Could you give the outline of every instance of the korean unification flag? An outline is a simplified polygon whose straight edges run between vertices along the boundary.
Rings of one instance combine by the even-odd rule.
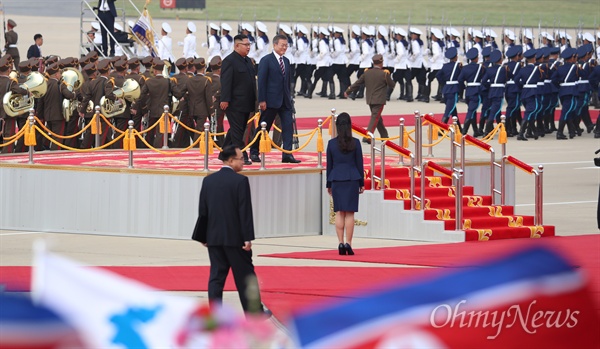
[[[32,295],[35,301],[57,313],[77,329],[90,348],[171,348],[178,347],[177,336],[183,331],[190,316],[197,308],[197,302],[191,298],[173,296],[102,269],[80,265],[75,262],[51,253],[43,251],[36,252],[32,286]]]
[[[154,47],[154,36],[152,26],[152,20],[148,11],[145,8],[142,14],[132,29],[134,34],[146,47],[153,57],[157,56],[156,55],[156,51]]]

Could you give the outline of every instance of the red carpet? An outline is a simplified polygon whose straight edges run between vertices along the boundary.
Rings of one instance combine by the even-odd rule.
[[[437,271],[429,268],[341,267],[326,267],[260,266],[255,268],[259,279],[261,292],[265,304],[280,320],[285,318],[292,312],[318,300],[342,297],[349,297],[353,291],[383,283],[392,279],[410,279],[419,275],[428,275]],[[111,266],[102,268],[141,282],[158,289],[170,291],[206,291],[209,272],[209,266],[184,266],[150,267]],[[14,292],[30,292],[31,268],[28,266],[2,266],[0,270],[0,285],[5,286],[5,291]],[[231,272],[225,286],[225,291],[236,291]]]

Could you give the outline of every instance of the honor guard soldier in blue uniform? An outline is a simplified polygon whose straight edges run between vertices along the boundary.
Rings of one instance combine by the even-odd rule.
[[[457,116],[457,110],[456,106],[458,102],[460,86],[459,87],[458,78],[462,69],[462,64],[458,60],[458,50],[454,47],[449,47],[444,56],[450,61],[444,64],[442,68],[438,73],[436,77],[439,83],[445,82],[444,84],[442,92],[446,107],[443,116],[442,122],[448,123],[450,115]],[[468,127],[466,123],[464,127]]]
[[[576,50],[571,48],[566,48],[561,54],[564,63],[557,70],[552,79],[554,85],[559,87],[559,96],[562,107],[556,138],[560,140],[568,139],[564,134],[564,128],[566,124],[569,132],[569,138],[574,138],[575,134],[573,119],[577,106],[578,94],[577,82],[579,73],[576,61]]]
[[[524,135],[525,131],[534,138],[538,139],[537,131],[534,127],[535,118],[539,109],[538,91],[537,93],[538,83],[543,75],[540,71],[540,67],[535,65],[537,50],[527,50],[524,54],[527,63],[519,72],[514,80],[521,88],[521,97],[522,103],[525,107],[525,111],[517,139],[518,140],[526,141],[527,139]]]
[[[558,68],[562,63],[558,60],[558,56],[561,50],[557,47],[547,47],[549,52],[548,69],[548,77],[545,81],[545,85],[549,85],[549,96],[550,100],[548,104],[548,108],[545,113],[545,133],[550,134],[557,130],[554,121],[555,110],[558,104],[558,96],[559,88],[552,83],[552,79]]]
[[[466,115],[465,122],[472,120],[471,122],[476,125],[477,123],[477,110],[481,102],[480,89],[482,79],[485,72],[483,65],[478,63],[479,57],[479,52],[477,48],[473,47],[467,51],[466,56],[470,63],[463,67],[458,79],[459,83],[461,89],[465,89],[465,96],[468,106],[468,110]],[[476,137],[481,136],[478,129],[475,135]]]
[[[499,120],[500,118],[502,103],[504,96],[506,82],[510,79],[511,75],[510,71],[507,65],[502,64],[503,57],[501,51],[495,50],[490,55],[491,66],[487,69],[482,81],[482,86],[485,86],[488,91],[488,95],[487,98],[490,104],[490,113],[485,128],[484,134],[488,134],[492,131],[494,120]],[[468,126],[465,124],[465,134],[468,130]]]
[[[581,136],[583,132],[579,125],[582,120],[586,127],[587,133],[591,133],[595,125],[592,123],[589,111],[589,103],[592,90],[592,87],[589,81],[589,77],[592,73],[592,69],[590,63],[590,58],[592,57],[593,47],[591,44],[586,44],[581,46],[577,49],[579,72],[579,79],[577,85],[579,93],[577,115],[574,123],[576,132],[578,136]]]
[[[600,87],[600,66],[596,63],[591,75],[590,76],[590,82],[592,86],[593,92],[597,93],[598,94]],[[594,138],[600,138],[600,114],[597,118],[595,126],[594,134]]]
[[[538,106],[538,110],[536,114],[536,121],[535,128],[539,137],[544,137],[545,135],[544,119],[546,110],[548,109],[548,105],[550,101],[550,91],[545,82],[550,76],[548,60],[549,56],[549,48],[541,48],[537,50],[536,57],[536,63],[539,67],[540,71],[543,74],[537,84]]]
[[[515,83],[514,78],[518,73],[521,68],[522,47],[519,45],[515,45],[507,50],[506,54],[508,59],[507,66],[510,71],[510,79],[507,81],[505,91],[505,96],[507,103],[505,114],[506,114],[506,126],[507,136],[510,137],[517,135],[517,123],[520,123],[521,119],[520,98],[520,87]]]
[[[481,109],[479,124],[478,130],[479,130],[478,134],[484,134],[484,127],[487,119],[489,119],[491,104],[490,100],[488,98],[488,86],[482,84],[480,88],[481,104],[482,108]],[[491,54],[494,49],[490,46],[482,48],[481,55],[484,58],[482,63],[484,68],[487,69],[491,67],[493,62],[491,62],[490,57]]]

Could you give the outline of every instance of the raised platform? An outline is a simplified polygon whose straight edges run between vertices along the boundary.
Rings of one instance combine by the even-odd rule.
[[[28,164],[28,154],[15,154],[0,156],[0,190],[3,194],[0,206],[0,229],[24,230],[111,235],[189,239],[197,216],[198,197],[203,179],[209,172],[202,172],[204,156],[195,149],[175,155],[166,156],[149,150],[135,151],[134,168],[128,169],[128,152],[119,150],[82,153],[48,151],[35,153],[34,164]],[[243,173],[249,177],[252,190],[256,234],[257,238],[327,234],[336,234],[331,219],[329,200],[325,187],[324,169],[318,167],[318,154],[309,152],[296,153],[295,157],[303,162],[299,164],[282,164],[280,152],[266,154],[266,170],[259,170],[260,164],[246,166]],[[356,217],[361,222],[356,228],[356,236],[413,240],[442,241],[464,241],[460,233],[439,235],[444,228],[442,223],[422,221],[423,212],[405,210],[400,202],[384,201],[381,191],[369,191],[361,196],[360,211]],[[488,189],[489,167],[481,163],[470,163],[466,172],[466,183],[485,195]],[[209,171],[218,171],[222,163],[212,154],[209,163]],[[399,167],[397,155],[386,158],[386,166]],[[508,199],[514,203],[514,192]],[[509,183],[514,183],[514,173],[510,178]],[[365,155],[365,165],[371,161]],[[435,159],[441,163],[448,160]]]

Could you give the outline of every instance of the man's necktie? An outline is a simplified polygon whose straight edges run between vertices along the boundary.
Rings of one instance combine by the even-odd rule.
[[[286,76],[285,75],[285,72],[284,63],[281,56],[280,58],[279,56],[279,64],[281,69],[282,75]]]

